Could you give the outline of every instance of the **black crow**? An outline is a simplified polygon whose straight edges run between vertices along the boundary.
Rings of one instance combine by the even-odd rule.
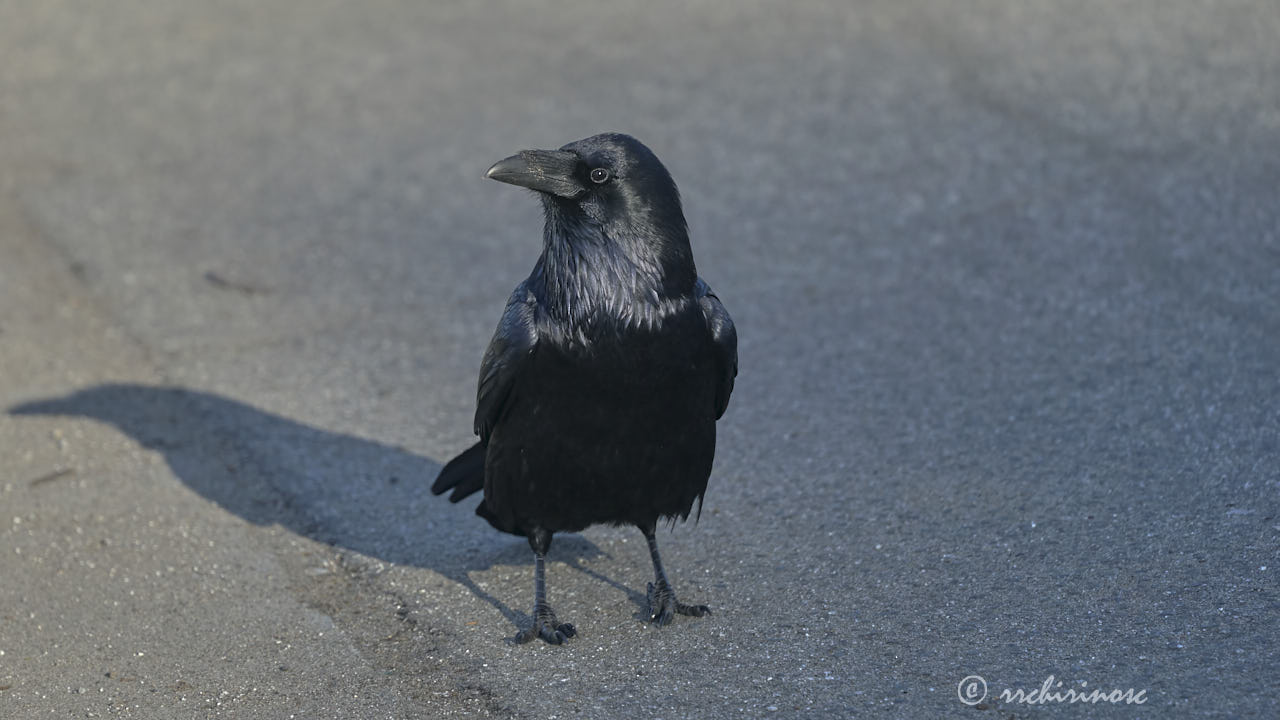
[[[576,532],[598,523],[638,526],[647,539],[656,578],[647,588],[652,621],[666,626],[675,613],[702,617],[709,608],[679,602],[664,572],[656,544],[655,527],[659,519],[687,518],[696,499],[700,508],[713,461],[717,421],[726,410],[737,372],[736,330],[723,305],[696,272],[677,188],[665,167],[645,145],[625,134],[601,134],[566,145],[557,151],[528,150],[498,162],[487,171],[488,178],[536,190],[546,213],[542,251],[529,277],[514,290],[481,363],[474,428],[481,441],[449,462],[432,485],[436,495],[450,490],[453,503],[483,488],[483,500],[475,512],[501,531],[527,537],[535,555],[534,625],[515,636],[520,643],[537,637],[557,645],[575,634],[573,625],[560,622],[546,600],[544,558],[555,532]]]

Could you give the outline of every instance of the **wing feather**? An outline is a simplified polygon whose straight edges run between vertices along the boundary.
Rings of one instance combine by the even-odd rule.
[[[492,339],[482,359],[477,392],[477,408],[474,421],[474,431],[486,444],[490,434],[511,401],[515,381],[527,364],[537,345],[537,331],[535,322],[536,300],[527,287],[527,283],[522,283],[512,294]]]
[[[736,329],[732,320],[724,306],[703,280],[698,278],[695,293],[701,308],[715,347],[720,371],[720,378],[716,394],[716,420],[722,417],[727,407],[734,385],[738,370],[737,339]]]

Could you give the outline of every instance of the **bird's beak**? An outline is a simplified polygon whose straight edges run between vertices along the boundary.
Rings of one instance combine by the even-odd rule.
[[[49,400],[33,401],[7,407],[6,412],[11,415],[57,415],[68,414],[66,404],[60,399],[51,399]]]
[[[528,188],[536,191],[571,199],[579,196],[585,192],[585,188],[575,177],[578,161],[577,153],[566,151],[526,150],[493,164],[486,173],[486,177],[502,182]]]

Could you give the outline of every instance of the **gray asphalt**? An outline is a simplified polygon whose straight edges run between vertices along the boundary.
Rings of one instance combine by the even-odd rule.
[[[243,718],[1280,717],[1280,373],[1280,7],[1273,2],[739,2],[559,3],[553,11],[518,2],[5,2],[0,10],[0,613],[0,715],[7,717]],[[552,146],[608,129],[634,133],[657,151],[682,187],[700,270],[736,317],[742,364],[702,518],[659,534],[668,569],[682,598],[712,605],[715,615],[656,630],[641,620],[650,565],[638,531],[604,528],[556,538],[549,567],[549,599],[581,632],[566,648],[510,643],[532,604],[529,548],[425,490],[442,462],[469,444],[477,364],[509,291],[528,271],[540,245],[540,213],[531,195],[482,179],[488,165],[520,148]],[[1143,704],[1020,702],[1048,681],[1053,691],[1133,689]],[[989,692],[960,700],[961,678],[981,675]]]

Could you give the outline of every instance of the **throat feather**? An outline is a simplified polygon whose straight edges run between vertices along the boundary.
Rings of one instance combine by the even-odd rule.
[[[589,331],[592,327],[604,325],[640,327],[657,325],[680,304],[680,298],[669,297],[665,290],[667,282],[659,262],[635,252],[628,252],[627,244],[617,242],[597,231],[566,234],[548,232],[543,254],[539,261],[542,291],[540,299],[555,319],[581,331]]]

